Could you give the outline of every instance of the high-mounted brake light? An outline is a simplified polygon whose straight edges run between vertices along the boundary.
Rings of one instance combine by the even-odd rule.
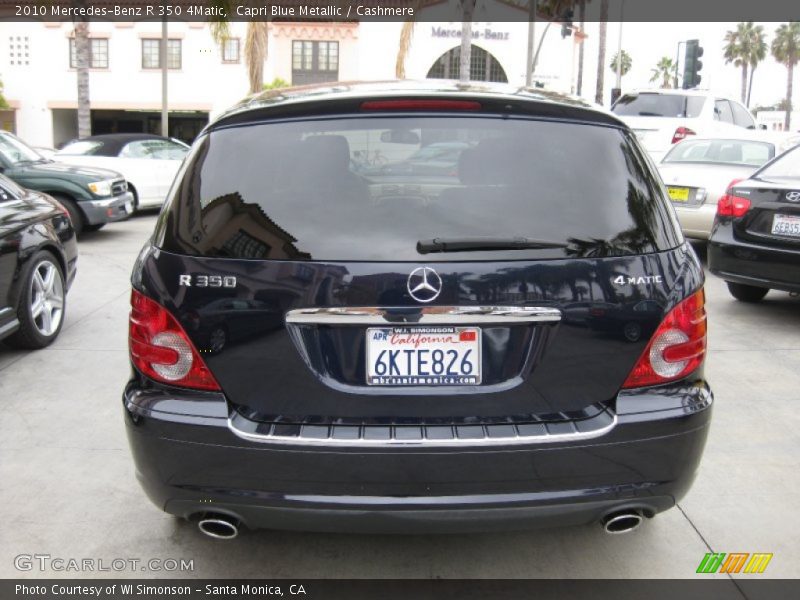
[[[737,218],[741,217],[747,213],[751,207],[751,203],[750,199],[734,195],[732,192],[733,187],[743,179],[739,178],[731,181],[724,195],[719,200],[717,206],[717,215],[724,217],[733,217]]]
[[[701,289],[684,300],[670,311],[659,326],[623,385],[626,389],[656,385],[679,379],[689,374],[701,365],[705,357],[707,329],[704,291]]]
[[[415,99],[410,99],[406,100],[376,100],[363,102],[360,107],[363,110],[386,111],[422,111],[426,110],[437,111],[445,111],[449,110],[458,111],[476,111],[481,109],[481,104],[475,101],[457,100]]]
[[[129,348],[131,359],[137,369],[150,378],[163,383],[188,388],[218,391],[220,387],[179,323],[167,310],[156,302],[133,289],[131,296],[131,309],[129,325]]]
[[[674,144],[684,139],[690,135],[696,135],[696,132],[689,128],[681,126],[676,129],[673,135],[671,143]]]

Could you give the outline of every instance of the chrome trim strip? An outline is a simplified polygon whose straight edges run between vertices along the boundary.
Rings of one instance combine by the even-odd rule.
[[[616,414],[608,409],[605,414],[609,414],[613,417],[610,424],[592,431],[557,434],[546,433],[534,436],[490,437],[486,434],[483,438],[471,439],[466,438],[406,440],[393,437],[387,440],[369,440],[362,437],[354,439],[315,438],[308,438],[249,433],[237,428],[230,416],[227,421],[229,430],[240,439],[267,444],[297,446],[362,447],[382,448],[387,447],[482,447],[569,442],[581,441],[603,436],[616,426],[618,419]],[[360,428],[360,436],[363,436],[363,428]]]
[[[561,311],[555,308],[545,307],[523,306],[422,306],[418,307],[343,307],[295,309],[287,312],[285,318],[287,324],[366,325],[406,324],[410,323],[422,325],[453,324],[491,324],[545,322],[559,322],[562,317]]]
[[[12,311],[14,309],[11,307],[7,307],[3,308],[0,308],[0,317],[4,315],[8,312]]]
[[[20,324],[19,320],[15,317],[13,320],[6,324],[0,327],[0,336],[2,336],[18,327]]]

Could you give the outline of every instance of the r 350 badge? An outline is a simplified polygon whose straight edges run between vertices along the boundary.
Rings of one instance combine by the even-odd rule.
[[[235,276],[205,275],[180,274],[179,277],[179,286],[206,288],[235,288],[237,284],[237,280]]]

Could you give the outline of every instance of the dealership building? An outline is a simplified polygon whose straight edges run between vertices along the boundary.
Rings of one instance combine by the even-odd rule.
[[[56,147],[77,136],[77,82],[73,23],[66,22],[8,23],[0,23],[0,75],[10,110],[0,111],[0,124],[35,146]],[[376,80],[394,79],[402,22],[313,22],[273,21],[269,23],[268,56],[264,66],[264,80],[267,84],[278,78],[294,85],[331,81]],[[160,55],[161,22],[120,22],[96,21],[90,23],[90,101],[93,133],[128,132],[160,132],[161,97],[162,93]],[[214,41],[206,22],[170,22],[167,45],[169,134],[190,142],[209,120],[245,96],[248,89],[247,70],[243,59],[247,22],[230,22],[228,39],[219,44]],[[528,26],[526,22],[479,22],[473,23],[472,80],[524,84]],[[405,64],[405,76],[410,79],[458,78],[461,22],[427,22],[419,20],[415,25]],[[542,61],[536,77],[551,88],[569,92],[574,76],[574,45],[572,38],[564,39],[552,32],[545,43],[549,63]]]

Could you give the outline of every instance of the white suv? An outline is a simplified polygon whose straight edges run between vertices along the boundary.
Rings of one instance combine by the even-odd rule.
[[[645,90],[624,94],[612,107],[611,111],[633,129],[642,144],[657,163],[673,145],[691,135],[698,135],[706,138],[730,137],[743,129],[756,130],[756,122],[748,110],[738,101],[717,96],[705,91],[660,89],[656,90]]]

